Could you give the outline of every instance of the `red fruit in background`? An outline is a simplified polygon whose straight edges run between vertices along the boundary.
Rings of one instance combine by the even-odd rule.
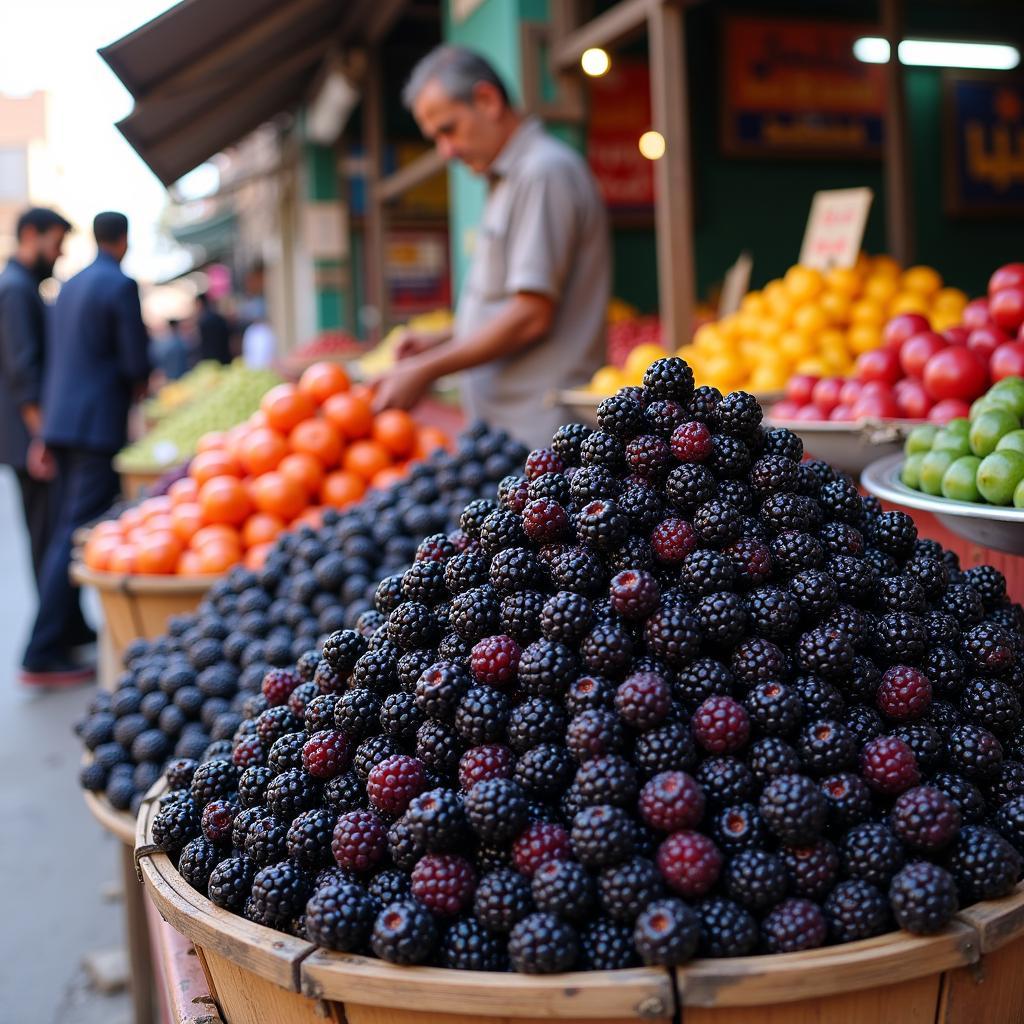
[[[961,324],[969,330],[991,322],[987,298],[977,298],[967,303],[961,316]]]
[[[856,420],[852,405],[844,404],[840,404],[835,407],[828,416],[829,421],[837,421],[844,422]]]
[[[814,404],[802,406],[792,418],[797,421],[820,421],[828,418],[828,414],[822,409]]]
[[[771,407],[771,414],[772,418],[781,420],[794,418],[802,407],[800,403],[787,398],[776,403]]]
[[[1024,376],[1024,341],[1016,341],[1003,344],[992,353],[989,363],[989,369],[993,382],[997,381],[1009,376]]]
[[[1009,332],[1013,332],[1019,329],[1024,321],[1024,287],[1006,287],[991,296],[989,300],[989,310],[992,321],[998,326]]]
[[[785,392],[786,399],[801,405],[811,401],[812,391],[819,378],[810,375],[802,374],[796,374],[789,379]]]
[[[974,329],[969,333],[966,343],[967,348],[986,358],[990,357],[997,348],[1010,340],[1008,336],[998,327],[993,324],[989,324]]]
[[[900,409],[895,399],[891,393],[887,394],[875,392],[869,392],[861,396],[853,407],[852,411],[855,419],[870,418],[875,419],[898,418],[900,414]]]
[[[840,392],[844,382],[842,378],[829,377],[820,379],[814,386],[812,393],[813,402],[826,416],[840,402]]]
[[[923,374],[923,383],[929,396],[937,401],[949,398],[957,398],[970,403],[982,394],[988,385],[988,370],[982,357],[964,347],[950,346],[937,353],[928,361]]]
[[[922,419],[927,416],[932,404],[920,380],[906,379],[898,382],[892,390],[901,415],[907,418],[916,419]]]
[[[1009,287],[1024,288],[1024,263],[1017,262],[1004,265],[996,270],[992,275],[988,284],[988,293],[990,297],[997,292]]]
[[[939,334],[929,330],[916,334],[905,341],[900,349],[899,356],[900,367],[907,376],[920,380],[927,362],[935,354],[949,345]]]
[[[864,387],[860,381],[854,379],[850,379],[844,382],[840,391],[840,405],[851,406],[860,396]]]
[[[958,399],[947,399],[934,404],[928,414],[928,421],[939,425],[944,425],[954,419],[968,417],[970,408],[968,403]]]
[[[902,375],[899,350],[894,347],[877,349],[863,353],[858,357],[855,367],[855,376],[862,381],[878,381],[890,384],[894,384]]]
[[[908,313],[895,316],[887,322],[882,332],[883,344],[888,347],[898,347],[909,338],[930,328],[929,320],[920,314]]]
[[[970,334],[970,330],[966,327],[959,325],[948,328],[941,332],[941,336],[951,345],[965,345]]]

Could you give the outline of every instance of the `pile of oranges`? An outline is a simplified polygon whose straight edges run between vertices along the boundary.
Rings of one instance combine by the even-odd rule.
[[[256,414],[229,431],[206,434],[200,441],[186,477],[172,484],[165,495],[150,498],[92,529],[83,552],[84,563],[93,570],[125,573],[200,575],[220,573],[239,562],[258,569],[279,532],[304,523],[318,525],[323,507],[344,508],[360,500],[367,489],[388,486],[403,478],[411,463],[448,444],[448,437],[435,427],[419,425],[408,413],[393,409],[374,415],[369,390],[352,386],[343,367],[320,362],[308,368],[296,384],[280,384],[266,393]]]

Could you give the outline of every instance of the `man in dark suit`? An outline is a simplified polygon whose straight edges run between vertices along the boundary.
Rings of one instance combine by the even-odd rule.
[[[201,293],[197,298],[197,325],[199,336],[199,360],[215,360],[223,364],[231,363],[230,338],[230,330],[227,320],[217,311],[210,296],[206,293]]]
[[[18,479],[37,587],[51,523],[49,506],[50,482],[56,469],[41,439],[41,397],[45,355],[45,321],[47,312],[38,288],[43,280],[51,276],[70,223],[53,210],[35,207],[23,213],[16,224],[17,244],[14,254],[0,275],[0,463],[12,467]]]
[[[112,457],[127,441],[127,416],[135,393],[145,385],[149,372],[147,331],[142,321],[138,285],[119,268],[127,249],[128,220],[123,214],[109,212],[96,215],[93,227],[98,249],[96,260],[63,286],[56,303],[48,336],[47,362],[43,391],[43,437],[58,466],[54,533],[44,560],[40,590],[40,608],[23,663],[22,681],[32,684],[53,685],[71,681],[74,669],[69,657],[78,609],[78,596],[68,577],[73,531],[104,513],[118,494],[119,481],[112,467]]]

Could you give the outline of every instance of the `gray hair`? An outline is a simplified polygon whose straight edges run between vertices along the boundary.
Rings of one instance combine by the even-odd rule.
[[[467,103],[472,102],[474,87],[481,83],[487,83],[495,87],[505,103],[510,104],[507,88],[492,65],[481,55],[466,48],[450,45],[441,45],[432,50],[416,64],[402,92],[402,99],[405,106],[410,109],[418,96],[430,81],[437,81],[452,100]]]

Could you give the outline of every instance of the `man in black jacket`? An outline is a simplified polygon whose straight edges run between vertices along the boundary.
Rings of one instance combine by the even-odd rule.
[[[214,360],[224,364],[231,363],[230,338],[230,329],[226,318],[218,312],[211,297],[206,293],[201,293],[197,298],[197,325],[199,336],[199,360]]]
[[[51,276],[70,223],[53,210],[35,207],[23,213],[16,224],[17,244],[14,254],[0,274],[0,462],[13,468],[19,484],[37,586],[50,529],[50,484],[56,468],[41,439],[42,418],[41,398],[45,361],[45,323],[47,311],[38,289],[42,281]]]

